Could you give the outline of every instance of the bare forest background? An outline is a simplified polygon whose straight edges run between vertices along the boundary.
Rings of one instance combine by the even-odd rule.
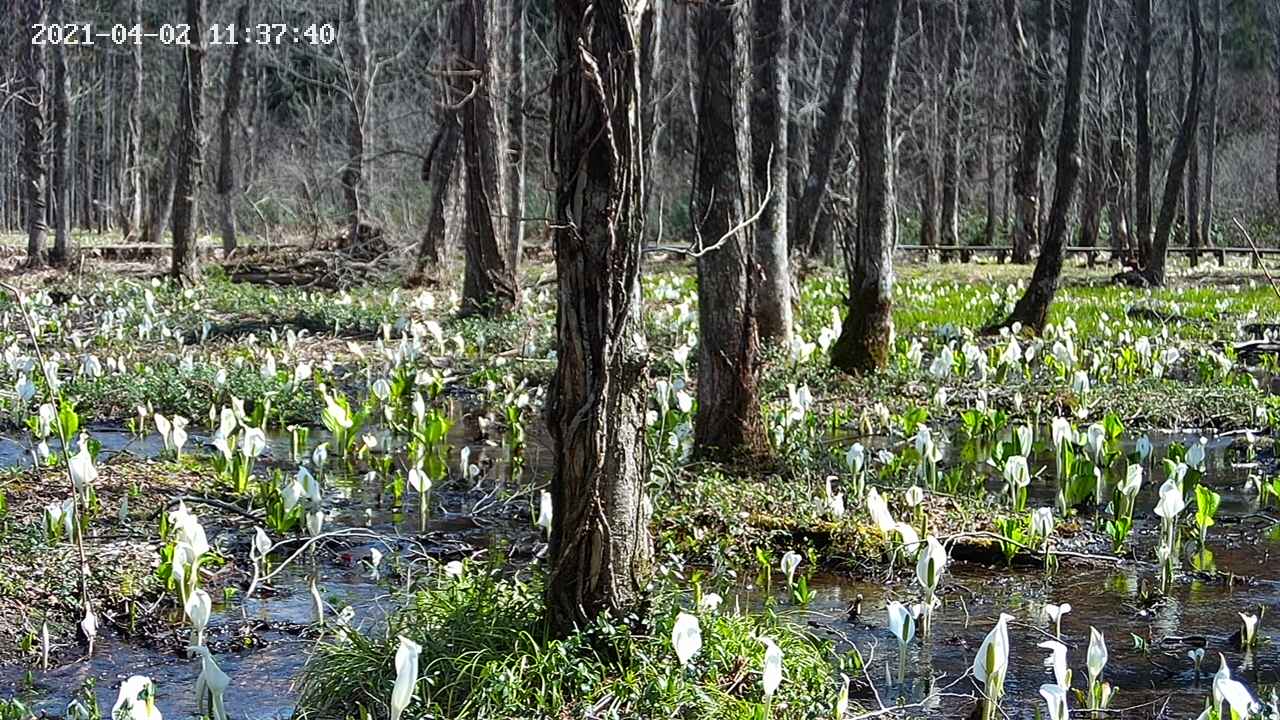
[[[3,0],[0,48],[0,230],[22,237],[36,263],[65,261],[76,242],[165,243],[201,238],[227,249],[246,242],[381,241],[375,256],[423,280],[457,249],[467,210],[490,215],[491,252],[518,264],[524,248],[547,245],[554,180],[548,159],[555,52],[550,3],[543,0],[369,0],[204,2]],[[1079,191],[1072,202],[1070,244],[1111,248],[1116,256],[1144,266],[1169,176],[1176,172],[1171,245],[1207,248],[1241,244],[1231,220],[1239,217],[1262,244],[1275,245],[1280,215],[1280,79],[1280,5],[1272,0],[1129,0],[1096,3],[1091,10],[1082,89]],[[902,7],[891,129],[893,233],[897,244],[943,247],[1009,246],[1011,260],[1030,261],[1047,226],[1066,83],[1070,5],[1066,0],[906,0]],[[751,40],[748,87],[753,157],[757,195],[786,193],[789,207],[775,224],[792,256],[834,261],[856,218],[858,85],[864,16],[859,2],[757,0],[732,31]],[[697,192],[698,118],[705,108],[695,2],[656,0],[639,8],[646,245],[686,245],[695,231],[690,206]],[[54,22],[156,26],[192,21],[205,27],[281,23],[298,28],[327,23],[337,30],[335,43],[319,44],[285,33],[280,43],[210,44],[190,48],[158,42],[31,45],[32,24]],[[1184,138],[1190,97],[1197,101],[1193,138]],[[466,282],[503,284],[502,277],[470,277]],[[773,153],[786,160],[769,173]]]

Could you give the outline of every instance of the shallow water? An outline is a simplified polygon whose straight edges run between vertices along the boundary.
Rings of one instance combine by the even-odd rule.
[[[1254,689],[1280,682],[1280,643],[1266,641],[1249,657],[1237,650],[1229,638],[1240,625],[1236,612],[1269,607],[1260,634],[1268,637],[1280,611],[1280,543],[1266,534],[1267,524],[1246,518],[1258,510],[1256,496],[1243,490],[1248,471],[1231,466],[1226,451],[1230,438],[1211,441],[1206,482],[1222,494],[1221,521],[1209,534],[1217,569],[1247,578],[1236,582],[1180,575],[1170,599],[1145,607],[1142,590],[1156,583],[1156,570],[1150,563],[1157,524],[1150,512],[1161,475],[1147,476],[1134,519],[1138,564],[1113,565],[1068,560],[1050,577],[1037,568],[993,568],[957,563],[950,568],[941,591],[946,604],[936,612],[932,636],[911,644],[906,686],[886,680],[886,667],[897,675],[897,643],[888,630],[883,609],[887,600],[916,601],[916,586],[905,580],[855,580],[830,574],[814,578],[815,601],[794,616],[848,650],[853,644],[872,663],[853,695],[866,707],[904,702],[915,715],[962,717],[971,709],[974,686],[964,675],[980,642],[1002,611],[1016,616],[1009,632],[1013,648],[1004,706],[1009,717],[1032,718],[1040,684],[1052,680],[1040,661],[1049,653],[1035,646],[1053,632],[1041,615],[1044,602],[1071,602],[1073,608],[1061,627],[1078,688],[1085,682],[1084,659],[1091,625],[1105,634],[1111,657],[1103,677],[1121,689],[1112,708],[1135,708],[1117,717],[1149,717],[1158,701],[1176,718],[1197,715],[1221,651],[1237,675]],[[387,556],[383,566],[394,576],[395,559],[427,555],[446,560],[481,551],[496,541],[514,539],[532,549],[526,496],[477,520],[471,513],[498,483],[515,486],[504,449],[482,440],[474,418],[459,416],[449,438],[455,447],[472,446],[472,462],[485,468],[480,491],[458,486],[432,495],[432,519],[426,535],[417,534],[417,501],[411,497],[403,510],[357,475],[330,484],[328,527],[365,527],[383,538],[355,537],[329,543],[318,565],[318,583],[329,618],[349,606],[356,626],[374,628],[390,609],[388,580],[375,584],[364,561],[375,544]],[[296,693],[292,685],[316,637],[307,562],[278,577],[271,591],[217,610],[209,632],[210,646],[233,682],[226,699],[232,716],[251,720],[291,717]],[[92,658],[33,674],[33,685],[26,684],[27,667],[0,667],[0,695],[15,691],[36,711],[59,716],[86,678],[96,678],[98,703],[109,710],[120,681],[132,674],[149,674],[158,686],[158,705],[166,717],[184,717],[194,711],[192,693],[198,662],[105,637]],[[91,428],[106,451],[153,455],[162,451],[157,437],[140,442],[118,430]],[[544,439],[531,434],[526,451],[527,473],[542,478],[549,456]],[[1053,503],[1053,480],[1044,477],[1032,483],[1028,507]],[[1197,643],[1206,647],[1205,676],[1198,684],[1187,650]],[[759,593],[747,588],[723,588],[721,593],[749,605],[760,603]],[[269,445],[273,462],[288,460],[288,436],[275,436]],[[1152,652],[1147,656],[1135,650],[1129,633],[1150,638]],[[22,451],[6,456],[10,442],[0,444],[0,462],[22,463]],[[1169,442],[1194,436],[1155,437],[1157,458]],[[862,615],[849,618],[847,610],[861,595]],[[930,685],[942,694],[923,705]],[[312,432],[312,444],[324,441],[323,432]],[[189,448],[204,440],[193,435]]]

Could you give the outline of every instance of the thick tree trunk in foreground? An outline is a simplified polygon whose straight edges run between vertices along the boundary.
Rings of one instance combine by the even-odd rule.
[[[640,617],[653,564],[644,498],[648,464],[645,454],[645,418],[648,402],[646,356],[635,338],[642,333],[640,275],[643,218],[641,129],[638,122],[639,82],[631,0],[557,0],[555,21],[559,57],[552,93],[552,161],[557,179],[554,241],[558,283],[557,364],[546,412],[557,464],[551,485],[553,516],[546,604],[550,626],[560,635],[589,625],[601,614],[623,621]]]
[[[1013,260],[1019,263],[1029,263],[1033,252],[1040,246],[1041,181],[1040,175],[1045,136],[1045,127],[1051,100],[1051,85],[1044,54],[1051,51],[1052,31],[1050,13],[1046,4],[1035,13],[1036,38],[1033,46],[1023,33],[1019,9],[1016,2],[1009,2],[1007,18],[1019,64],[1019,121],[1022,126],[1017,156],[1013,190],[1017,199],[1016,220],[1013,241]]]
[[[46,130],[45,97],[46,70],[43,45],[32,44],[28,38],[20,37],[17,42],[20,67],[20,89],[17,100],[22,125],[20,158],[27,238],[27,267],[45,266],[48,229],[46,186],[47,174],[43,145]],[[36,24],[45,22],[44,6],[42,0],[20,0],[24,27],[29,28]]]
[[[859,176],[856,247],[852,247],[852,233],[846,235],[846,271],[849,283],[848,310],[840,336],[832,350],[832,366],[849,373],[863,372],[885,367],[892,349],[894,330],[892,318],[893,258],[894,245],[892,223],[893,187],[892,95],[897,57],[901,0],[868,0],[865,9],[865,26],[859,94]],[[854,267],[847,266],[850,258],[856,258]]]
[[[494,316],[508,312],[517,305],[518,291],[514,268],[510,267],[499,243],[499,218],[503,215],[495,109],[491,98],[493,75],[486,29],[488,0],[461,0],[454,22],[458,54],[455,70],[469,70],[474,74],[456,73],[450,76],[453,96],[466,99],[460,110],[463,135],[463,157],[466,174],[464,246],[466,256],[461,313]]]
[[[233,46],[229,63],[223,105],[218,119],[219,159],[216,183],[216,190],[219,197],[219,221],[224,255],[229,255],[237,246],[237,233],[234,210],[234,201],[237,188],[237,181],[232,140],[241,100],[245,63],[251,43],[239,43]],[[249,15],[251,2],[247,0],[237,9],[236,27],[249,27]]]
[[[1077,151],[1079,145],[1082,116],[1084,70],[1088,45],[1090,0],[1073,0],[1071,7],[1069,51],[1063,115],[1057,154],[1057,166],[1054,196],[1044,245],[1028,288],[1003,324],[1009,326],[1017,322],[1037,333],[1043,330],[1050,306],[1056,293],[1063,264],[1068,236],[1068,217],[1082,163]]]
[[[775,343],[789,346],[792,328],[791,283],[788,247],[788,118],[790,114],[790,75],[788,41],[791,30],[791,0],[758,0],[754,3],[753,36],[752,158],[756,205],[763,204],[759,220],[756,225],[755,256],[759,279],[755,296],[755,311],[761,344]]]
[[[816,133],[809,164],[809,173],[795,215],[791,220],[793,249],[815,256],[820,248],[815,233],[821,206],[829,187],[835,150],[842,144],[845,108],[853,73],[853,57],[860,28],[857,5],[849,3],[846,7],[839,54],[835,60],[833,76]]]
[[[48,257],[51,265],[64,265],[70,258],[71,204],[71,170],[70,163],[71,141],[71,95],[65,43],[55,43],[52,48],[54,67],[52,90],[53,112],[52,155],[53,166],[51,192],[53,199],[53,210],[55,242]],[[53,22],[60,23],[70,22],[64,11],[64,0],[52,0],[50,16]]]
[[[175,177],[172,226],[173,238],[172,260],[170,277],[184,284],[193,284],[199,282],[199,255],[195,230],[196,204],[202,179],[203,157],[203,139],[202,135],[205,46],[205,0],[186,0],[186,21],[189,27],[189,42],[185,50],[185,59],[178,108],[178,147],[175,162]]]
[[[1172,151],[1159,214],[1156,225],[1149,262],[1144,268],[1143,277],[1152,285],[1162,285],[1165,281],[1168,245],[1178,207],[1178,201],[1184,180],[1184,174],[1197,132],[1203,71],[1203,60],[1199,0],[1188,0],[1193,49],[1192,73],[1180,130]]]
[[[700,332],[695,442],[701,453],[730,457],[763,449],[764,431],[757,394],[758,339],[754,315],[753,228],[743,223],[747,218],[747,200],[751,195],[749,121],[747,111],[748,59],[745,4],[726,0],[709,0],[691,8],[697,32],[699,71],[697,143],[698,149],[692,203],[698,252],[698,308]]]
[[[1134,70],[1136,143],[1135,170],[1135,223],[1136,243],[1139,266],[1146,267],[1151,255],[1152,229],[1152,200],[1151,179],[1153,159],[1153,141],[1151,136],[1150,85],[1150,73],[1152,50],[1152,0],[1134,0],[1135,34],[1136,49]]]

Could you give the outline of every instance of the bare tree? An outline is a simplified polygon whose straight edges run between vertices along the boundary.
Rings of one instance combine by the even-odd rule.
[[[136,239],[143,233],[144,192],[143,171],[143,59],[141,43],[134,43],[130,50],[130,87],[129,96],[132,101],[127,104],[125,153],[127,193],[123,227],[123,236],[126,242]],[[130,16],[134,25],[141,25],[141,0],[131,0]]]
[[[202,131],[206,47],[205,0],[186,0],[186,22],[189,28],[188,43],[185,49],[183,70],[177,111],[178,125],[177,129],[178,145],[175,163],[175,176],[172,229],[173,237],[171,277],[184,284],[199,283],[199,252],[195,231],[196,204],[202,179],[204,141]]]
[[[1146,267],[1151,255],[1152,229],[1152,200],[1151,179],[1153,159],[1153,147],[1150,104],[1150,72],[1152,56],[1152,0],[1134,0],[1135,41],[1136,45],[1134,72],[1136,142],[1135,153],[1136,170],[1135,189],[1135,230],[1139,264]]]
[[[788,117],[790,113],[790,63],[787,49],[791,26],[790,0],[756,0],[753,4],[753,37],[752,158],[756,200],[762,207],[755,238],[755,258],[759,279],[755,295],[755,312],[760,340],[764,343],[790,344],[792,330],[791,279],[788,237]]]
[[[507,161],[506,186],[508,217],[508,262],[514,273],[519,268],[521,251],[524,242],[525,188],[526,163],[525,146],[526,141],[525,112],[526,89],[525,54],[526,0],[509,0],[510,22],[507,51],[508,56],[509,80],[507,106]]]
[[[747,91],[748,67],[746,4],[732,0],[708,0],[692,8],[697,35],[698,54],[697,151],[692,204],[698,251],[698,307],[700,332],[695,443],[701,453],[725,455],[742,451],[753,452],[763,449],[763,421],[758,400],[758,337],[754,315],[753,230],[748,219],[747,201],[751,194],[750,143]]]
[[[816,230],[821,207],[831,181],[834,150],[842,142],[846,102],[852,82],[853,57],[860,28],[856,3],[847,3],[845,8],[839,53],[835,60],[833,75],[823,107],[809,161],[809,172],[795,214],[791,218],[791,243],[793,249],[812,256],[818,253]]]
[[[466,175],[464,247],[466,252],[462,313],[467,314],[495,315],[505,313],[515,306],[519,298],[515,273],[500,249],[498,219],[503,215],[495,112],[491,95],[493,74],[486,29],[488,0],[460,0],[459,10],[454,19],[457,60],[450,76],[455,85],[453,92],[462,99],[460,110],[463,134],[463,156]]]
[[[846,235],[846,274],[848,278],[848,309],[839,338],[832,349],[832,366],[850,374],[885,367],[891,350],[894,332],[892,315],[893,259],[893,157],[892,98],[897,59],[901,0],[868,0],[864,12],[864,36],[858,97],[859,151],[858,218],[856,239]]]
[[[1189,90],[1186,97],[1181,126],[1171,154],[1162,200],[1153,238],[1151,253],[1142,273],[1143,278],[1152,285],[1162,285],[1165,280],[1168,246],[1178,208],[1178,201],[1184,180],[1184,174],[1198,129],[1203,70],[1202,35],[1199,0],[1188,0],[1193,57]]]
[[[23,177],[22,184],[24,197],[27,238],[27,267],[41,267],[47,262],[46,245],[48,231],[46,193],[47,173],[43,149],[45,133],[45,91],[46,76],[44,45],[31,42],[27,36],[18,39],[20,66],[18,105],[22,126],[20,160]],[[20,0],[23,27],[29,29],[46,21],[45,8],[42,0]]]
[[[361,228],[365,218],[365,169],[367,138],[366,132],[370,106],[372,78],[371,52],[368,35],[367,0],[346,0],[343,19],[344,53],[344,66],[348,104],[347,127],[347,160],[342,172],[342,184],[350,240],[354,242],[363,236]]]
[[[556,169],[556,218],[554,238],[558,284],[557,364],[546,412],[557,459],[551,489],[554,510],[546,598],[549,625],[561,634],[588,627],[601,613],[619,621],[638,613],[651,575],[652,550],[644,495],[649,465],[644,451],[647,392],[646,356],[636,337],[642,332],[640,275],[643,217],[641,129],[638,122],[640,97],[634,0],[556,0],[557,70],[552,88],[552,161]]]
[[[1206,165],[1204,187],[1204,201],[1202,210],[1200,236],[1206,247],[1213,247],[1213,218],[1215,207],[1215,191],[1219,114],[1219,99],[1223,29],[1222,0],[1213,0],[1214,15],[1213,62],[1210,68],[1210,91],[1208,103],[1209,116],[1206,131],[1205,143]]]
[[[1022,27],[1020,3],[1016,0],[1006,0],[1006,19],[1018,62],[1019,77],[1018,92],[1018,120],[1021,125],[1013,191],[1017,198],[1016,223],[1013,240],[1013,260],[1025,264],[1040,243],[1041,183],[1040,174],[1045,134],[1045,126],[1051,100],[1050,51],[1052,40],[1051,10],[1048,6],[1052,0],[1042,0],[1040,9],[1034,15],[1035,39],[1028,39]]]
[[[216,189],[219,199],[220,228],[224,255],[229,255],[237,246],[237,232],[234,208],[234,201],[238,189],[233,144],[234,129],[239,113],[247,56],[252,43],[241,42],[233,46],[228,68],[222,108],[218,118],[219,158],[216,183]],[[249,27],[251,0],[246,0],[238,8],[235,21],[236,27]]]
[[[1047,234],[1030,283],[1011,314],[1001,325],[1008,326],[1018,323],[1037,333],[1044,329],[1049,308],[1056,294],[1064,260],[1068,235],[1068,217],[1082,163],[1077,151],[1080,142],[1084,97],[1084,80],[1087,50],[1089,45],[1089,22],[1090,0],[1072,0],[1070,19],[1068,62],[1063,111],[1057,154],[1057,165],[1054,196],[1050,212]]]
[[[50,188],[53,199],[53,209],[55,236],[54,244],[49,256],[49,264],[60,265],[67,263],[70,257],[71,210],[71,169],[70,165],[71,141],[71,79],[68,71],[66,45],[60,42],[52,44],[53,66],[53,81],[51,91],[53,111],[52,144],[52,183]],[[53,0],[50,6],[50,20],[60,24],[70,22],[65,10],[65,0]]]

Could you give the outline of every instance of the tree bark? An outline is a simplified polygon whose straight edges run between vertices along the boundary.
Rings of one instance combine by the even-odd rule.
[[[203,156],[203,94],[205,78],[204,65],[206,53],[205,0],[186,0],[186,22],[189,27],[177,112],[178,122],[178,148],[175,163],[175,177],[172,226],[173,238],[172,261],[170,274],[173,279],[187,285],[199,283],[199,253],[196,244],[195,222],[199,189],[202,182]]]
[[[1185,171],[1198,128],[1203,69],[1202,35],[1199,4],[1199,0],[1188,0],[1192,41],[1192,73],[1179,133],[1173,148],[1165,181],[1165,186],[1153,238],[1149,263],[1144,267],[1143,276],[1150,285],[1164,285],[1166,271],[1168,245],[1179,203]]]
[[[645,417],[648,404],[647,358],[637,338],[642,332],[640,275],[643,234],[642,156],[633,0],[557,0],[555,21],[558,40],[558,67],[552,87],[552,162],[556,169],[556,223],[553,235],[558,283],[557,364],[546,412],[556,460],[551,486],[553,514],[546,602],[549,624],[560,636],[587,627],[602,613],[615,621],[632,622],[641,615],[651,574],[652,552],[645,488],[649,468],[645,450]]]
[[[71,125],[71,95],[65,43],[54,43],[52,49],[54,70],[52,87],[53,121],[52,144],[52,178],[51,193],[53,197],[54,233],[54,244],[49,256],[50,265],[65,265],[70,259],[71,207],[71,183],[70,155],[72,148]],[[53,0],[50,6],[50,17],[54,23],[69,23],[63,0]],[[86,197],[86,202],[91,201],[92,197]]]
[[[792,245],[812,257],[820,251],[814,232],[822,203],[826,196],[832,173],[832,161],[835,155],[834,149],[843,143],[845,106],[852,80],[853,58],[860,27],[855,3],[847,3],[839,53],[835,60],[834,71],[822,112],[810,157],[808,178],[795,215],[792,220]]]
[[[1213,0],[1214,18],[1213,63],[1210,67],[1210,91],[1208,105],[1209,116],[1206,131],[1205,143],[1206,165],[1200,237],[1206,248],[1213,247],[1213,219],[1215,204],[1216,163],[1219,114],[1218,100],[1219,94],[1222,48],[1222,0]]]
[[[507,159],[506,188],[509,220],[507,224],[509,257],[508,261],[513,272],[518,270],[524,241],[525,187],[526,164],[525,145],[526,140],[525,113],[526,80],[524,67],[525,53],[525,0],[510,0],[510,31],[508,39],[509,67],[510,73],[507,108]]]
[[[491,95],[493,73],[486,30],[488,0],[461,0],[455,20],[458,60],[454,67],[461,71],[451,75],[453,95],[465,99],[460,110],[463,134],[463,156],[466,175],[464,244],[466,257],[461,313],[494,316],[506,313],[515,307],[519,298],[515,274],[501,250],[497,218],[503,216],[495,109]]]
[[[761,344],[790,345],[792,328],[791,277],[788,249],[788,118],[790,114],[790,75],[788,41],[791,31],[791,0],[756,0],[753,4],[753,87],[751,127],[752,133],[752,161],[756,204],[762,208],[756,227],[755,260],[758,276],[755,298],[755,313]]]
[[[220,228],[224,256],[232,253],[237,245],[237,233],[234,209],[234,200],[238,188],[232,143],[234,130],[241,100],[245,64],[251,44],[242,42],[233,46],[229,64],[222,109],[218,117],[219,159],[216,183],[216,190],[219,197]],[[235,22],[237,28],[249,27],[251,0],[246,0],[238,8]]]
[[[365,163],[367,139],[366,135],[371,93],[371,61],[367,25],[367,0],[346,0],[343,21],[346,44],[346,65],[348,110],[347,123],[347,158],[341,177],[349,237],[355,243],[361,236],[360,226],[365,220],[365,198],[366,190]]]
[[[1067,73],[1062,121],[1057,152],[1057,165],[1054,196],[1050,212],[1047,234],[1029,286],[1010,315],[1001,325],[1008,326],[1018,323],[1038,334],[1044,329],[1049,308],[1056,293],[1065,255],[1068,233],[1068,217],[1082,163],[1077,151],[1079,145],[1082,117],[1084,73],[1088,45],[1090,0],[1072,0]]]
[[[849,284],[848,309],[839,338],[832,349],[832,366],[847,373],[859,373],[885,367],[892,349],[894,330],[892,317],[893,265],[893,232],[892,228],[893,180],[892,96],[896,66],[902,0],[868,0],[865,6],[862,63],[859,87],[859,176],[856,241],[851,232],[845,235],[846,272]]]
[[[43,45],[34,44],[26,37],[18,37],[20,65],[20,90],[17,100],[22,126],[21,146],[20,150],[27,239],[27,267],[35,268],[44,266],[47,261],[46,249],[48,229],[46,186],[47,172],[43,148],[46,129],[45,98],[46,71]],[[46,22],[43,0],[20,0],[24,27],[29,29],[34,25]]]
[[[434,270],[440,266],[446,241],[446,210],[454,184],[453,179],[460,148],[462,132],[456,111],[446,110],[441,114],[440,125],[423,166],[422,179],[430,189],[427,227],[421,238],[414,271],[406,284],[411,287],[422,285],[434,278]]]
[[[749,25],[744,3],[727,0],[708,0],[691,8],[696,26],[699,67],[697,149],[692,203],[698,252],[698,309],[700,330],[695,444],[702,455],[729,457],[763,451],[764,431],[758,400],[758,337],[754,314],[753,229],[747,222],[747,201],[751,194],[750,135],[747,94],[749,66],[746,29]]]
[[[1153,141],[1151,136],[1150,87],[1150,73],[1152,50],[1152,0],[1134,0],[1135,32],[1136,49],[1134,70],[1136,143],[1135,216],[1136,245],[1139,265],[1145,267],[1150,261],[1152,246],[1152,198],[1151,179],[1153,159]]]
[[[143,120],[142,111],[144,100],[142,43],[133,43],[130,52],[130,74],[131,82],[126,124],[125,159],[126,166],[125,170],[127,194],[123,238],[126,243],[139,239],[143,232],[144,196],[143,163]],[[136,25],[141,24],[141,0],[131,0],[131,21]]]
[[[1036,34],[1035,47],[1025,37],[1021,24],[1021,10],[1017,0],[1006,0],[1006,16],[1019,64],[1018,112],[1021,131],[1016,161],[1013,191],[1016,197],[1016,225],[1013,240],[1013,260],[1019,263],[1029,263],[1033,252],[1040,246],[1041,181],[1040,174],[1046,124],[1051,98],[1047,53],[1051,51],[1052,27],[1049,9],[1042,7],[1035,20]]]

